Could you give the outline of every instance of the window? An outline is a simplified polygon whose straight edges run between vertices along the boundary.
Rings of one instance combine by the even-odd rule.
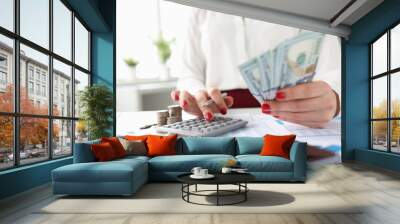
[[[400,25],[397,25],[382,35],[370,45],[371,59],[371,130],[371,149],[395,153],[400,153],[400,93],[398,89],[400,85]]]
[[[54,158],[72,154],[72,121],[70,120],[62,120],[56,119],[58,120],[53,120],[53,147],[54,145],[53,156]]]
[[[2,9],[0,15],[0,26],[11,31],[15,30],[14,29],[13,19],[14,15],[14,0],[1,0],[0,3],[0,8]]]
[[[117,82],[122,82],[129,81],[131,73],[130,67],[126,65],[125,58],[131,58],[138,60],[139,64],[135,69],[135,74],[138,80],[152,80],[160,78],[164,75],[163,70],[160,66],[160,62],[153,41],[157,39],[160,31],[166,41],[172,41],[170,45],[172,53],[170,58],[167,63],[169,69],[169,73],[172,77],[180,75],[181,69],[181,59],[183,56],[181,53],[181,43],[184,43],[186,38],[186,28],[184,20],[190,14],[192,7],[187,6],[167,1],[159,1],[159,5],[156,1],[143,1],[119,0],[116,5],[117,9],[117,52],[116,56]],[[130,27],[134,27],[140,32],[131,32]],[[144,17],[147,22],[142,22]]]
[[[2,136],[2,138],[0,138],[0,169],[4,169],[13,167],[14,165],[14,144],[13,137],[14,139],[14,134],[13,129],[14,131],[13,117],[11,116],[6,116],[0,115],[0,136]]]
[[[29,66],[28,75],[30,80],[33,80],[34,78],[34,70],[32,66]]]
[[[66,108],[68,109],[63,112],[62,112],[58,106],[63,106],[64,100],[64,95],[72,95],[72,93],[70,89],[65,89],[64,87],[65,83],[70,83],[71,86],[72,84],[72,70],[71,66],[69,66],[59,61],[54,59],[53,62],[54,66],[53,73],[53,79],[54,79],[53,83],[54,97],[53,106],[55,109],[53,110],[53,114],[56,115],[60,115],[63,117],[72,117],[72,109],[70,105],[72,105],[72,102],[68,102],[69,107]],[[62,104],[58,104],[60,103],[58,96],[60,99]],[[68,100],[72,101],[72,98]]]
[[[72,25],[71,21],[72,17],[72,12],[59,0],[53,0],[53,19],[54,27],[53,32],[54,40],[53,38],[54,44],[54,52],[59,55],[67,59],[71,60],[72,36]]]
[[[14,110],[14,86],[13,79],[14,81],[13,75],[14,76],[13,68],[11,65],[12,59],[14,55],[13,53],[14,49],[14,44],[12,39],[5,36],[0,33],[0,112],[8,113],[12,113]],[[0,15],[0,20],[2,20],[2,15]],[[0,8],[3,3],[4,2],[0,3]],[[1,149],[1,144],[0,147]],[[1,164],[1,159],[0,162]]]
[[[85,87],[89,86],[89,74],[84,73],[77,70],[75,72],[75,117],[79,117],[81,112],[79,105],[80,101],[80,92],[84,90],[85,88]]]
[[[89,67],[89,33],[87,30],[79,20],[75,18],[75,63],[86,69],[90,68]]]
[[[7,68],[7,56],[2,54],[0,54],[0,68]]]
[[[42,84],[42,91],[41,92],[42,96],[46,97],[46,86],[43,86]]]
[[[20,34],[25,38],[47,49],[49,48],[49,13],[45,13],[49,11],[49,0],[34,0],[36,1],[28,0],[20,0]]]
[[[4,92],[6,91],[6,87],[8,82],[7,81],[7,65],[8,61],[7,60],[7,56],[3,54],[0,53],[0,91]]]
[[[28,84],[28,92],[29,94],[33,94],[34,92],[34,83],[31,81],[29,81]]]
[[[40,84],[36,84],[36,95],[39,96],[40,94]]]
[[[1,71],[0,72],[0,84],[2,85],[6,85],[7,83],[7,74],[5,72]]]
[[[78,134],[84,139],[86,138],[86,126],[75,127],[79,122],[79,113],[74,113],[75,109],[74,105],[79,98],[76,94],[80,90],[75,90],[73,86],[80,87],[90,85],[90,32],[85,25],[75,14],[71,7],[61,0],[0,0],[0,26],[5,29],[0,29],[0,170],[8,169],[61,157],[72,155],[75,138]],[[15,76],[19,87],[15,88]],[[16,27],[14,31],[14,20],[20,22],[15,25]],[[6,87],[2,89],[2,83],[6,83]],[[17,63],[13,58],[18,58]],[[14,6],[14,2],[20,3]],[[72,55],[77,55],[73,59]],[[19,91],[17,95],[14,91]],[[17,64],[18,68],[14,71]]]
[[[40,81],[40,70],[36,69],[36,80],[39,81]]]

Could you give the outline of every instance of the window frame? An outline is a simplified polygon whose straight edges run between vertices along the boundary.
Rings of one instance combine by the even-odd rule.
[[[400,152],[392,152],[392,121],[400,121],[400,117],[392,117],[392,105],[391,93],[392,89],[391,82],[392,76],[400,72],[400,67],[391,69],[391,32],[395,27],[400,26],[400,21],[398,21],[392,25],[368,44],[369,50],[369,140],[370,150],[383,152],[395,154],[400,154]],[[386,107],[387,113],[385,118],[373,118],[373,81],[382,77],[386,77],[387,97],[387,103]],[[386,34],[387,36],[387,60],[386,71],[382,73],[374,75],[373,72],[373,44]],[[387,130],[386,131],[387,138],[386,139],[386,150],[381,150],[374,148],[373,123],[377,121],[386,121]]]
[[[0,116],[9,117],[13,118],[13,166],[10,167],[0,168],[0,172],[21,167],[45,162],[50,160],[59,159],[72,156],[74,151],[75,135],[75,129],[76,123],[80,118],[75,116],[75,108],[72,107],[70,116],[59,116],[53,115],[53,74],[54,76],[53,60],[57,60],[71,67],[71,84],[75,83],[75,69],[76,69],[87,75],[89,81],[88,86],[92,86],[91,59],[91,41],[92,31],[82,19],[65,0],[59,0],[71,13],[70,24],[71,22],[71,58],[68,59],[54,52],[53,26],[54,22],[53,11],[53,0],[48,0],[49,4],[49,45],[48,49],[20,35],[20,0],[14,0],[13,3],[14,16],[13,21],[14,30],[12,31],[0,26],[0,34],[8,38],[12,39],[13,43],[12,65],[11,74],[14,80],[13,107],[13,112],[0,112]],[[20,47],[22,44],[48,56],[48,82],[45,88],[45,93],[48,98],[48,111],[46,115],[21,113],[20,108],[20,63]],[[42,118],[47,119],[48,124],[47,149],[48,153],[47,157],[40,161],[31,163],[21,164],[20,153],[20,118]],[[54,151],[53,140],[53,121],[62,120],[70,121],[72,126],[71,141],[71,153],[67,155],[57,156],[52,155]],[[88,70],[75,63],[75,18],[79,21],[88,32]],[[70,90],[72,94],[71,104],[74,105],[75,101],[75,89],[73,84]],[[33,70],[33,84],[42,83],[40,78],[36,81],[36,70]],[[26,73],[27,83],[30,79],[30,74]]]

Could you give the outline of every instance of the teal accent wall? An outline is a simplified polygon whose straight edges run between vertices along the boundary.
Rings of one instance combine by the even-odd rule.
[[[80,17],[84,20],[88,27],[90,27],[92,31],[101,32],[110,32],[111,30],[110,24],[107,23],[107,18],[106,18],[101,10],[99,5],[104,4],[105,0],[66,0],[71,7],[78,13]],[[109,2],[114,2],[114,0],[109,0]]]
[[[51,181],[51,171],[56,168],[62,166],[67,165],[72,163],[72,157],[64,158],[63,159],[48,161],[47,162],[30,165],[0,172],[0,199],[11,196],[18,193],[29,190],[30,189],[47,183]]]
[[[393,170],[400,170],[400,157],[395,155],[370,150],[370,137],[369,108],[370,104],[369,91],[369,65],[369,44],[378,36],[384,32],[390,27],[400,21],[400,0],[386,0],[356,23],[352,25],[350,39],[342,41],[342,51],[343,77],[342,82],[343,90],[342,94],[343,104],[342,137],[342,152],[343,160],[355,160]]]
[[[112,91],[115,97],[115,39],[116,0],[66,0],[89,28],[92,33],[91,40],[92,48],[91,53],[92,65],[91,63],[92,79],[92,83],[102,83],[108,86]],[[47,183],[51,181],[51,171],[56,168],[62,166],[67,165],[72,163],[72,157],[49,161],[45,162],[4,171],[0,171],[0,199],[2,199]],[[110,129],[110,133],[115,133],[115,111],[112,120],[114,124]]]
[[[115,60],[116,50],[116,2],[107,0],[99,0],[98,3],[99,10],[104,17],[106,22],[110,28],[108,32],[103,32],[93,31],[91,39],[92,49],[91,53],[92,57],[92,63],[91,67],[92,75],[92,83],[98,83],[103,84],[109,87],[112,91],[114,97],[114,101],[113,118],[109,118],[113,120],[113,126],[109,128],[110,135],[115,135],[116,113],[115,109],[116,95],[116,84],[115,80],[116,74]]]

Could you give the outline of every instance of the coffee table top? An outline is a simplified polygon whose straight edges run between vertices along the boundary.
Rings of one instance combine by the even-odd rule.
[[[183,183],[190,184],[227,184],[246,183],[251,182],[255,180],[254,176],[248,173],[229,173],[225,174],[219,173],[214,173],[212,174],[216,177],[209,179],[194,179],[189,176],[193,173],[188,173],[186,174],[178,175],[177,180]]]

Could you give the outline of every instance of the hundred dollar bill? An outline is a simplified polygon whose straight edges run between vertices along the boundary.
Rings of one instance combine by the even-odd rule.
[[[323,34],[311,32],[304,32],[294,38],[284,42],[280,46],[280,51],[283,52],[281,56],[283,56],[282,61],[278,65],[280,66],[279,73],[282,78],[280,86],[282,88],[287,86],[291,86],[312,81],[313,77],[314,77],[318,61],[321,46],[323,38]]]
[[[256,98],[258,102],[262,103],[264,101],[264,97],[261,90],[263,85],[268,85],[265,83],[261,83],[263,82],[262,80],[264,75],[260,66],[257,58],[255,58],[239,66],[242,76],[248,87],[252,95]]]
[[[323,34],[307,31],[303,31],[298,35],[283,42],[273,49],[269,50],[261,55],[250,60],[239,66],[240,71],[250,91],[259,102],[274,99],[278,89],[303,83],[312,81],[316,69],[322,41],[324,36]]]

